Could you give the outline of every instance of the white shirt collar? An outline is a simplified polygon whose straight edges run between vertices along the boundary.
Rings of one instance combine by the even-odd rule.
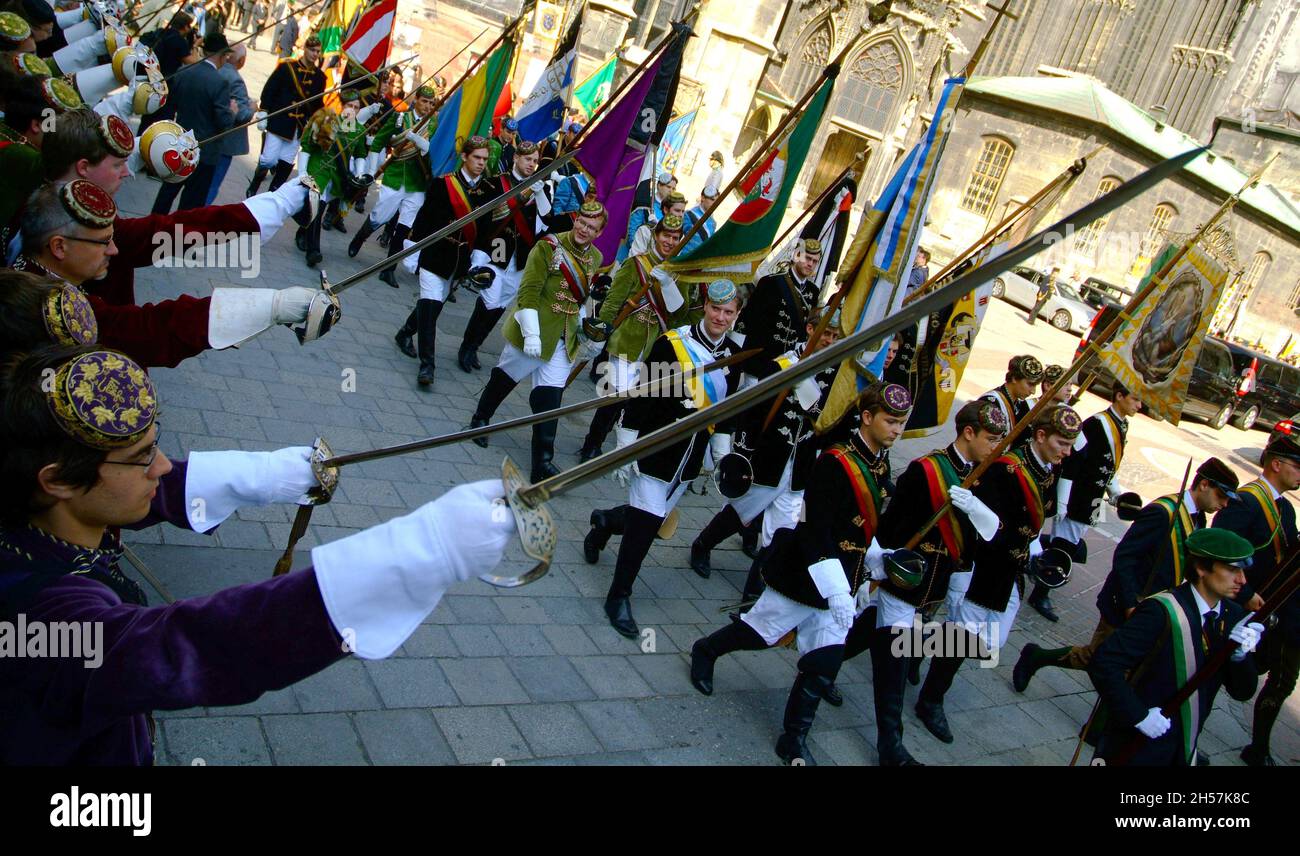
[[[481,175],[477,178],[472,178],[463,168],[460,172],[462,177],[466,183],[468,183],[470,187],[475,187],[482,177]]]
[[[955,443],[954,443],[952,447],[954,453],[961,463],[966,467],[972,463],[966,459],[959,450]]]
[[[1198,611],[1198,615],[1202,617],[1208,612],[1214,612],[1217,617],[1222,609],[1222,600],[1212,608],[1208,604],[1202,597],[1193,584],[1190,588],[1197,605]]]
[[[1269,489],[1275,502],[1281,499],[1282,495],[1268,480],[1260,478],[1261,480]]]
[[[1191,489],[1187,489],[1183,496],[1183,504],[1190,514],[1195,514],[1200,512],[1200,510],[1196,503]]]
[[[205,57],[203,61],[204,62],[212,66],[215,70],[220,70],[210,57]]]

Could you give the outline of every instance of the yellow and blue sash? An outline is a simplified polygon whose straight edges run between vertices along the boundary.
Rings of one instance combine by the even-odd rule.
[[[685,380],[687,390],[691,396],[697,408],[704,408],[717,403],[726,397],[727,391],[725,370],[717,369],[701,375],[693,375]],[[689,335],[689,326],[671,330],[664,334],[672,345],[676,359],[684,371],[702,366],[715,361],[711,353]]]

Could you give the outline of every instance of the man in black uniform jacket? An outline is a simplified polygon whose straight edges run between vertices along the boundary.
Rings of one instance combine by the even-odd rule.
[[[690,678],[697,691],[712,695],[714,665],[719,656],[738,650],[758,650],[776,645],[793,630],[801,658],[785,711],[784,730],[776,745],[776,754],[788,763],[814,764],[805,742],[820,703],[834,684],[845,652],[845,639],[856,615],[865,609],[872,575],[883,575],[883,552],[872,545],[885,497],[872,465],[887,458],[887,450],[901,434],[911,408],[910,394],[900,385],[877,383],[865,388],[857,403],[862,422],[847,443],[833,445],[818,457],[809,480],[805,518],[792,530],[778,531],[763,571],[768,586],[752,609],[729,625],[696,642],[692,649]]]
[[[1225,507],[1236,495],[1238,479],[1235,473],[1220,460],[1212,457],[1201,463],[1183,497],[1172,494],[1158,498],[1143,508],[1124,534],[1113,555],[1112,567],[1098,595],[1097,604],[1101,616],[1088,644],[1046,649],[1032,642],[1024,645],[1013,672],[1013,688],[1022,693],[1038,669],[1049,666],[1086,671],[1095,651],[1133,612],[1142,600],[1154,593],[1177,587],[1191,576],[1185,550],[1185,542],[1191,533],[1207,526],[1207,516]]]
[[[318,37],[310,36],[304,43],[303,54],[298,60],[282,60],[265,81],[260,100],[260,109],[270,114],[294,104],[294,109],[268,117],[262,152],[246,193],[246,198],[256,195],[268,172],[273,172],[269,190],[277,190],[292,173],[302,134],[309,118],[323,105],[320,97],[326,88],[325,74],[319,67],[321,43]]]
[[[914,460],[899,478],[893,496],[881,519],[877,540],[883,549],[900,548],[956,491],[954,506],[915,548],[924,561],[923,575],[906,588],[891,576],[880,580],[874,608],[859,615],[847,637],[845,657],[846,661],[870,648],[878,738],[877,745],[880,766],[908,766],[918,764],[902,743],[902,711],[908,656],[895,654],[894,645],[901,634],[911,634],[918,610],[945,597],[952,573],[969,567],[977,538],[992,539],[998,530],[998,520],[987,507],[959,487],[962,480],[993,451],[1009,428],[1000,407],[978,398],[961,407],[955,418],[957,437],[953,443]],[[963,510],[955,506],[959,502],[968,507]]]
[[[1104,497],[1113,500],[1125,491],[1118,483],[1118,472],[1124,453],[1129,417],[1141,411],[1141,400],[1116,381],[1112,388],[1110,408],[1086,419],[1073,451],[1063,464],[1057,487],[1058,516],[1053,519],[1049,547],[1065,550],[1075,563],[1085,563],[1087,559],[1086,532],[1096,523]],[[1048,587],[1037,581],[1028,600],[1029,605],[1050,621],[1055,622],[1060,619],[1050,601]]]
[[[418,257],[420,298],[395,338],[399,349],[409,356],[418,356],[420,364],[417,381],[422,388],[433,384],[435,365],[436,321],[450,293],[454,280],[468,271],[470,256],[481,228],[487,228],[490,212],[485,212],[475,220],[421,250]],[[409,233],[409,240],[416,242],[432,234],[501,194],[499,182],[484,175],[489,153],[488,139],[474,134],[461,145],[462,164],[459,169],[431,180],[422,206]],[[418,332],[418,350],[411,349],[411,340]],[[391,269],[384,274],[392,275]]]
[[[981,397],[995,402],[1002,408],[1010,426],[1014,427],[1031,409],[1030,397],[1034,395],[1037,385],[1042,381],[1045,370],[1040,360],[1032,355],[1018,355],[1010,360],[1003,384],[985,393]],[[1032,430],[1025,430],[1015,441],[1016,445],[1023,445],[1032,438]]]
[[[657,532],[691,483],[700,473],[706,451],[717,461],[731,449],[729,428],[719,425],[700,430],[615,472],[616,480],[629,482],[629,504],[607,510],[595,509],[591,516],[592,529],[584,544],[585,559],[593,564],[613,533],[622,535],[613,578],[604,604],[611,626],[626,638],[635,639],[641,635],[630,609],[630,597],[635,580]],[[739,293],[734,283],[719,279],[708,286],[704,318],[699,323],[670,330],[657,338],[646,361],[651,371],[678,363],[683,370],[721,360],[742,350],[730,332],[739,308]],[[738,388],[740,370],[736,365],[708,372],[703,378],[687,380],[675,396],[641,396],[630,398],[620,426],[616,428],[620,448],[703,408],[719,402]]]
[[[1295,508],[1282,494],[1300,487],[1300,446],[1290,437],[1282,435],[1268,444],[1261,458],[1261,478],[1241,488],[1239,499],[1230,503],[1215,517],[1214,526],[1238,533],[1256,546],[1247,574],[1247,582],[1236,599],[1248,609],[1257,610],[1282,580],[1273,581],[1280,563],[1298,544]],[[1271,731],[1282,706],[1294,689],[1300,667],[1300,598],[1293,596],[1278,613],[1280,623],[1259,657],[1261,670],[1268,670],[1269,677],[1256,702],[1251,743],[1240,754],[1250,766],[1273,766],[1275,762],[1269,752]]]
[[[1184,766],[1192,764],[1202,726],[1210,714],[1220,686],[1226,686],[1230,696],[1242,702],[1251,698],[1257,686],[1257,674],[1251,653],[1257,646],[1264,628],[1251,620],[1245,609],[1232,600],[1246,583],[1244,569],[1253,551],[1253,545],[1237,534],[1218,528],[1197,530],[1189,536],[1185,547],[1192,563],[1191,578],[1180,586],[1147,599],[1097,650],[1088,671],[1102,701],[1112,713],[1096,755],[1108,763],[1119,763],[1132,741],[1141,740],[1140,746],[1126,762],[1133,765]],[[1223,668],[1209,677],[1170,720],[1160,708],[1177,693],[1204,663],[1232,641],[1239,645]]]

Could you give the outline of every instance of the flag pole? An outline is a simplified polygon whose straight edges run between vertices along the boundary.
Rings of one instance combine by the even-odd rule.
[[[253,32],[238,40],[228,44],[227,50],[234,48],[236,46],[256,37],[269,28],[277,25],[294,16],[293,14],[289,14],[280,19],[265,24]],[[164,83],[173,78],[178,74],[190,66],[182,65],[168,75],[163,78]],[[323,0],[313,0],[313,2],[302,8],[303,12],[325,1]]]

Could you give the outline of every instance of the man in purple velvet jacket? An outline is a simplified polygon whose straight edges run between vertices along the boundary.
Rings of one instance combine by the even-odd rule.
[[[146,607],[142,590],[116,566],[121,550],[115,528],[164,521],[207,532],[243,505],[291,500],[313,483],[304,447],[264,453],[230,452],[192,453],[186,463],[173,465],[158,449],[158,401],[144,369],[119,353],[87,347],[48,347],[10,363],[0,377],[0,622],[24,652],[0,651],[0,764],[147,764],[153,762],[152,710],[241,704],[293,683],[354,652],[365,659],[387,657],[428,617],[449,585],[488,572],[499,562],[514,525],[496,480],[463,485],[405,516],[315,549],[308,569],[164,606]],[[78,626],[95,651],[34,647],[35,635]]]

